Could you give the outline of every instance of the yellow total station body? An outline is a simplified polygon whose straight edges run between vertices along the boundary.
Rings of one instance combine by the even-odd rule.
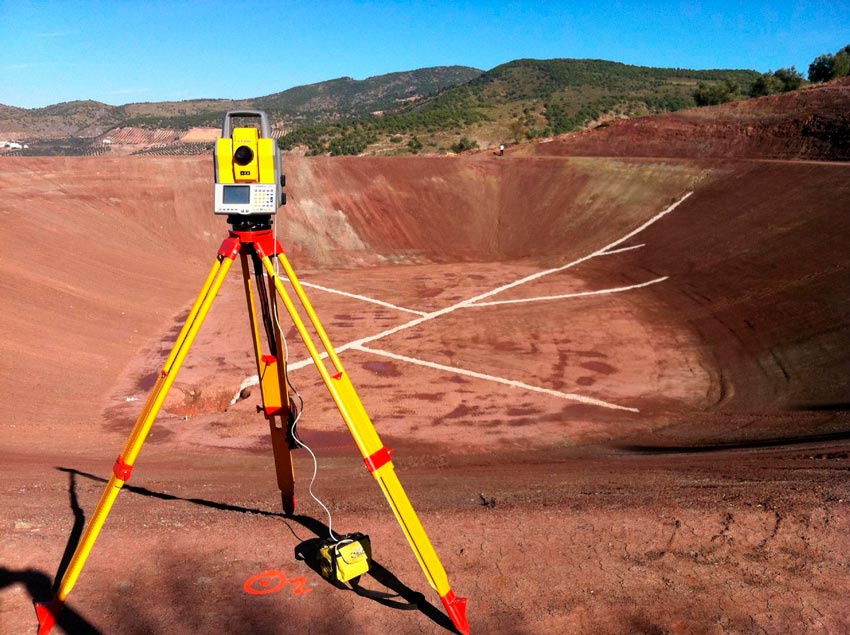
[[[217,182],[226,184],[235,183],[260,183],[275,184],[279,179],[278,173],[275,168],[276,154],[275,150],[276,144],[275,139],[259,138],[259,131],[255,128],[235,128],[232,137],[218,139],[216,145],[217,168],[216,173]]]

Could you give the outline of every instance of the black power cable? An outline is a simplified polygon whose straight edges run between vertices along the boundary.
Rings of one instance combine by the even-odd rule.
[[[269,346],[269,350],[274,353],[278,350],[268,293],[262,261],[255,252],[251,254],[260,306],[261,315]]]

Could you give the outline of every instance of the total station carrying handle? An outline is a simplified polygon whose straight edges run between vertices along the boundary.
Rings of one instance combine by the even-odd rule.
[[[256,110],[246,110],[234,110],[226,112],[223,119],[222,132],[222,137],[227,138],[231,137],[232,129],[231,120],[236,117],[249,118],[260,118],[260,130],[262,138],[272,138],[271,128],[267,115],[264,111]]]

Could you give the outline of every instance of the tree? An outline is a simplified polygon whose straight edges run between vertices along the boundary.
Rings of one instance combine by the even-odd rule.
[[[805,80],[802,74],[798,72],[794,66],[788,68],[781,68],[773,73],[774,77],[781,83],[781,91],[786,92],[799,89]]]
[[[779,79],[778,80],[773,73],[769,72],[763,74],[754,81],[750,90],[750,95],[753,97],[760,97],[770,95],[781,91],[782,85]]]
[[[834,56],[831,54],[823,54],[819,56],[809,65],[808,74],[809,81],[814,82],[822,82],[827,81],[832,78],[832,72],[834,64]]]
[[[850,75],[850,45],[847,45],[834,54],[826,53],[819,56],[809,65],[809,80],[813,82],[822,82],[841,77]]]
[[[786,92],[799,89],[805,81],[802,75],[794,66],[788,68],[781,68],[774,72],[769,71],[756,79],[750,89],[750,94],[753,98],[782,92]]]
[[[454,153],[459,154],[467,150],[472,149],[478,147],[477,141],[471,140],[465,136],[462,136],[456,144],[452,144],[451,149]]]
[[[423,145],[417,136],[413,136],[408,142],[408,147],[413,154],[416,154],[423,149]]]
[[[723,82],[717,83],[713,83],[699,82],[693,95],[697,106],[706,106],[715,105],[731,101],[739,94],[739,85],[735,82],[726,78]]]
[[[845,50],[850,47],[846,47],[835,55],[833,69],[833,78],[840,77],[844,77],[850,75],[850,51]]]

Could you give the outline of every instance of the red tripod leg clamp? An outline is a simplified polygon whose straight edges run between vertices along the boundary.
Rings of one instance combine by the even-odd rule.
[[[370,473],[374,472],[384,465],[391,461],[391,455],[393,451],[384,447],[364,459],[366,466]]]
[[[232,236],[224,240],[217,255],[223,259],[228,258],[234,260],[239,253],[241,248],[241,240],[237,237]]]
[[[124,462],[123,457],[119,455],[114,465],[113,470],[114,475],[121,481],[126,482],[130,479],[133,468],[134,467]]]

